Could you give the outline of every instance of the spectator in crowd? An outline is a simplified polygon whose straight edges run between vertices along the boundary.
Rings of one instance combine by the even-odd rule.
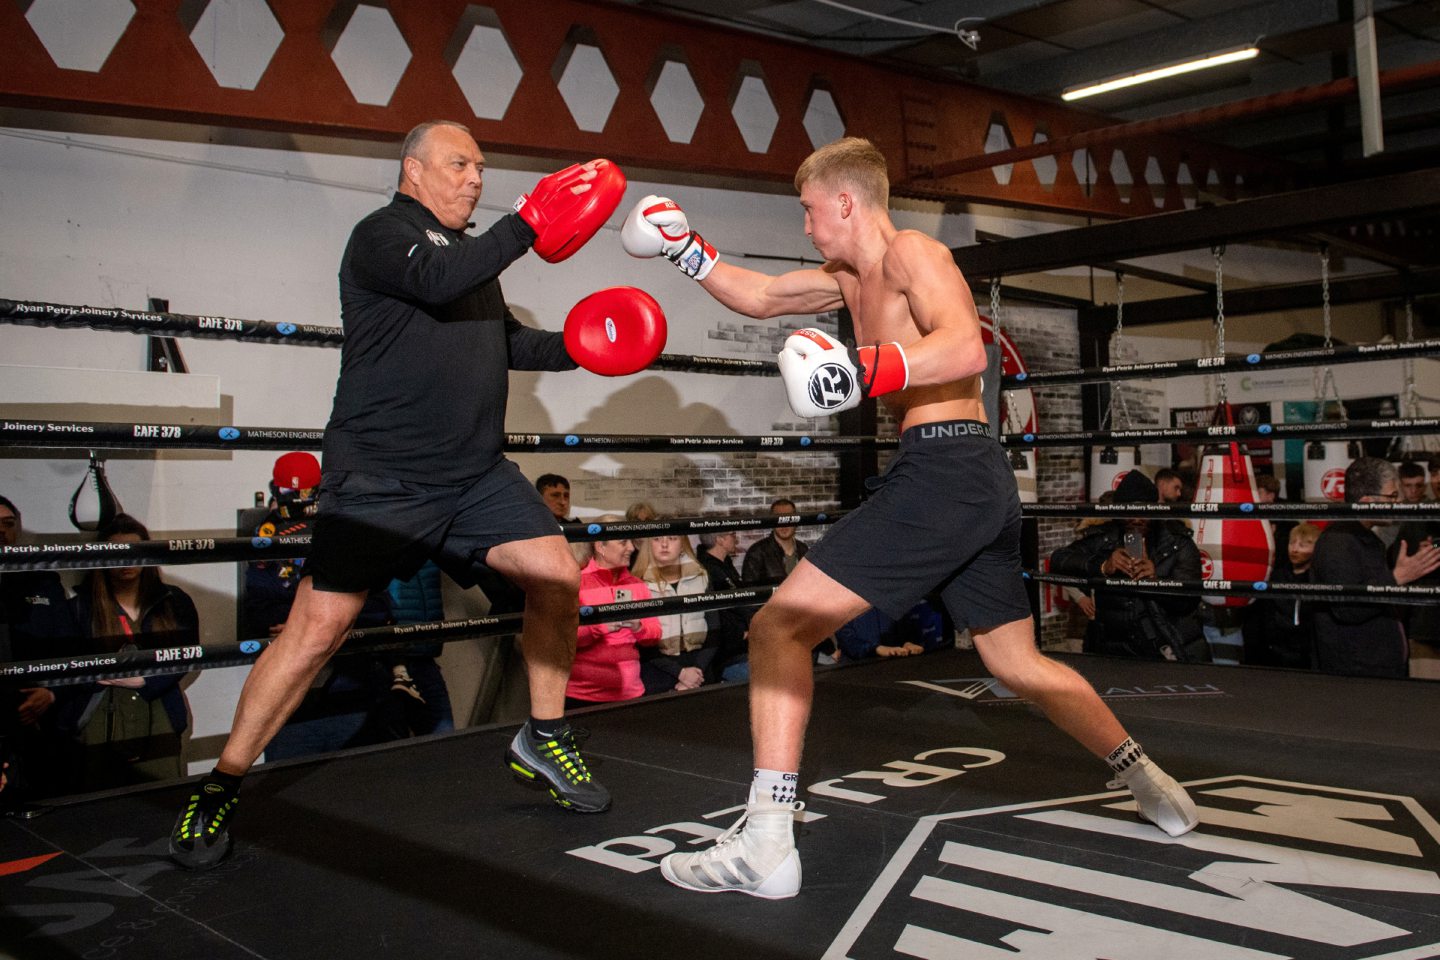
[[[769,535],[753,544],[746,552],[742,568],[742,578],[746,584],[772,585],[782,582],[804,557],[809,548],[796,537],[797,529],[794,523],[781,523]],[[798,512],[795,503],[787,498],[779,498],[770,505],[771,516],[782,517],[795,516]]]
[[[1183,498],[1185,484],[1180,473],[1173,468],[1165,467],[1156,472],[1153,482],[1157,490],[1157,499],[1159,503],[1166,504],[1180,503]]]
[[[1279,480],[1272,474],[1259,474],[1255,480],[1257,495],[1256,503],[1273,503],[1278,500],[1281,487]]]
[[[661,635],[657,646],[642,651],[641,677],[647,694],[698,689],[706,680],[716,653],[715,645],[708,642],[709,630],[705,611],[683,610],[659,616]],[[646,583],[651,597],[664,598],[705,594],[709,588],[709,577],[696,558],[688,536],[668,534],[649,538],[646,548],[638,551],[640,558],[633,572]]]
[[[391,686],[390,664],[373,655],[357,653],[334,658],[322,669],[299,706],[265,749],[265,758],[271,761],[327,752],[394,739],[385,729],[382,711]],[[318,511],[319,463],[312,453],[296,451],[278,457],[272,469],[270,510],[253,531],[240,532],[266,537],[310,535]],[[246,637],[278,637],[288,619],[303,575],[304,558],[256,561],[247,565],[240,613]],[[379,590],[370,593],[355,625],[362,628],[392,623],[388,594]]]
[[[647,501],[638,501],[627,507],[624,518],[628,522],[644,522],[658,519],[658,514],[655,508]]]
[[[713,630],[716,640],[716,653],[712,665],[712,674],[720,680],[731,682],[749,680],[748,635],[749,622],[755,607],[725,607],[713,616]],[[697,559],[707,572],[710,592],[734,591],[744,586],[733,559],[738,552],[739,536],[734,530],[720,533],[705,532],[699,535],[700,551]]]
[[[897,622],[875,607],[836,630],[835,638],[845,660],[856,660],[910,656],[953,646],[953,632],[946,629],[943,616],[927,601],[922,601]]]
[[[1411,460],[1407,460],[1400,463],[1397,468],[1399,486],[1401,495],[1400,502],[1405,503],[1420,503],[1426,500],[1426,470],[1424,464]]]
[[[658,514],[654,507],[647,501],[638,501],[627,507],[624,518],[629,523],[657,520]],[[649,546],[647,537],[634,540],[636,548],[630,562],[631,572],[637,572],[641,562],[648,552]]]
[[[547,472],[536,479],[535,486],[546,505],[559,522],[574,522],[575,518],[570,515],[571,503],[571,484],[565,476]]]
[[[565,476],[547,472],[536,479],[535,485],[544,502],[559,523],[577,522],[571,514],[571,484]],[[511,612],[523,609],[523,594],[496,575],[480,583],[481,588],[491,600],[494,612]],[[583,568],[590,560],[592,553],[592,544],[587,541],[572,541],[569,545],[578,565]]]
[[[0,681],[0,759],[16,761],[10,773],[12,790],[1,806],[11,809],[23,804],[26,798],[56,793],[55,772],[52,768],[56,753],[52,746],[54,692],[42,685],[12,679]],[[56,629],[64,622],[66,593],[59,577],[54,571],[7,571],[0,574],[0,663],[62,656],[72,651],[59,646]],[[21,513],[13,502],[0,495],[0,548],[17,545],[23,533]]]
[[[1064,586],[1061,592],[1064,599],[1073,605],[1067,636],[1084,636],[1096,614],[1093,592],[1070,586]],[[1103,517],[1086,517],[1077,521],[1074,531],[1077,538],[1082,538],[1086,532],[1110,522]],[[1097,505],[1108,505],[1114,502],[1115,490],[1105,490],[1096,500]]]
[[[1433,603],[1422,604],[1407,604],[1400,607],[1400,615],[1410,645],[1411,660],[1422,659],[1433,661],[1440,660],[1440,604]],[[1393,566],[1398,561],[1402,543],[1407,554],[1420,557],[1440,543],[1440,520],[1409,520],[1399,525],[1399,532],[1388,558]],[[1440,587],[1440,568],[1420,577],[1414,583]]]
[[[643,695],[644,687],[640,677],[639,645],[653,646],[660,638],[660,622],[654,617],[636,617],[620,621],[579,626],[577,649],[566,690],[566,708],[634,699]],[[595,541],[593,558],[581,572],[579,600],[582,607],[649,599],[650,595],[646,584],[629,571],[629,562],[634,551],[633,543],[629,538]],[[624,518],[608,513],[600,518],[601,523],[621,522]]]
[[[1312,604],[1291,598],[1280,599],[1262,598],[1254,601],[1241,612],[1245,664],[1313,670],[1315,657],[1314,644],[1314,620]],[[1286,544],[1286,563],[1282,566],[1277,562],[1270,578],[1271,584],[1310,583],[1310,571],[1315,545],[1321,533],[1320,528],[1308,522],[1291,525]]]
[[[1086,530],[1078,540],[1053,552],[1050,570],[1072,576],[1200,580],[1201,558],[1189,527],[1177,520],[1117,519]],[[1096,614],[1085,632],[1085,652],[1153,659],[1208,661],[1209,655],[1201,628],[1198,598],[1098,589],[1094,599]],[[1139,469],[1128,472],[1115,492],[1116,504],[1156,503],[1159,497],[1155,485]]]
[[[387,655],[391,668],[390,696],[383,710],[389,729],[398,737],[448,732],[454,729],[452,707],[447,685],[437,658],[442,654],[443,644],[436,643],[412,647],[396,654]],[[427,561],[412,579],[392,580],[387,590],[393,619],[396,624],[424,623],[444,620],[440,567],[432,561]]]
[[[1317,603],[1315,636],[1320,670],[1347,675],[1404,677],[1408,675],[1408,647],[1400,619],[1391,604],[1347,601]],[[1387,560],[1386,549],[1375,529],[1389,521],[1367,520],[1331,522],[1316,541],[1311,570],[1316,583],[1386,586],[1411,584],[1440,567],[1440,549],[1433,542],[1415,549],[1401,541],[1394,561]],[[1365,456],[1354,459],[1345,471],[1345,498],[1350,503],[1396,503],[1399,497],[1399,479],[1395,466],[1384,459]]]
[[[1273,557],[1270,579],[1276,582],[1292,582],[1295,574],[1290,565],[1288,546],[1292,532],[1297,524],[1291,520],[1273,521],[1265,520],[1270,526],[1275,551]],[[1256,503],[1265,504],[1277,502],[1280,498],[1281,484],[1273,474],[1260,474],[1255,477],[1256,493]],[[1246,657],[1251,653],[1248,646],[1250,641],[1247,633],[1246,644]]]
[[[58,730],[72,738],[71,751],[74,758],[72,790],[83,791],[182,777],[181,736],[188,725],[188,708],[180,683],[183,673],[117,678],[66,687],[56,706]],[[198,613],[192,599],[182,589],[164,582],[158,566],[94,569],[83,579],[69,605],[72,631],[89,653],[109,653],[199,645]],[[147,528],[133,516],[118,513],[97,532],[100,542],[135,543],[151,540]]]

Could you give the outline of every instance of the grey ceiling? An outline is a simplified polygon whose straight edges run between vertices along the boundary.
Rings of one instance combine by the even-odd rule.
[[[1083,106],[1123,120],[1147,119],[1298,89],[1353,75],[1354,15],[1363,0],[1078,0],[845,0],[844,5],[877,16],[841,9],[822,0],[633,0],[633,5],[693,17],[876,60],[955,75],[985,86],[1055,100],[1066,87],[1257,41],[1262,52],[1256,60],[1087,99]],[[1276,112],[1192,131],[1194,135],[1258,153],[1282,156],[1310,168],[1314,180],[1341,180],[1435,165],[1440,156],[1440,85],[1432,84],[1383,96],[1386,152],[1362,161],[1357,101]],[[1374,15],[1382,71],[1440,60],[1440,2],[1375,2]],[[952,33],[957,21],[980,33],[974,51]],[[896,19],[926,25],[927,30],[903,26]]]

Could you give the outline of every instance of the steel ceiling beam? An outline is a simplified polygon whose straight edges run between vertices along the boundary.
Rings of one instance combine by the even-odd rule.
[[[1108,155],[1095,183],[1086,184],[1066,157],[1047,184],[1029,164],[1019,165],[1004,184],[989,170],[940,179],[930,174],[936,163],[981,152],[996,127],[1017,144],[1064,137],[1108,123],[1098,115],[950,80],[877,65],[865,60],[643,9],[580,0],[425,0],[267,0],[282,36],[253,89],[220,86],[189,34],[204,0],[133,0],[134,13],[98,70],[60,68],[21,9],[36,9],[13,1],[0,4],[0,105],[397,142],[415,123],[441,116],[462,120],[491,151],[568,160],[605,155],[626,166],[784,183],[813,146],[805,121],[821,91],[832,98],[848,134],[872,138],[888,158],[897,195],[997,203],[1108,217],[1182,208],[1186,199],[1176,184],[1179,166],[1215,174],[1221,195],[1282,189],[1290,167],[1220,146],[1156,136],[1125,145],[1135,190],[1113,183]],[[360,103],[334,60],[340,10],[387,16],[410,54],[387,103]],[[454,74],[454,59],[473,29],[490,22],[502,29],[520,78],[500,118],[477,117]],[[581,129],[557,84],[569,57],[585,45],[596,48],[615,84],[614,102],[598,131]],[[681,63],[692,82],[700,112],[688,142],[670,140],[651,99],[666,62]],[[762,81],[774,118],[774,134],[763,147],[751,151],[732,110],[748,79]]]
[[[982,170],[1041,157],[1162,134],[1178,133],[1315,105],[1333,103],[1355,97],[1360,82],[1352,76],[1326,83],[1146,120],[1136,121],[1082,132],[1072,136],[937,164],[932,175],[942,177]],[[1389,93],[1440,83],[1440,60],[1382,72],[1378,79],[1379,88]]]
[[[957,263],[968,278],[1017,275],[1079,265],[1120,260],[1329,229],[1342,225],[1362,224],[1440,208],[1440,168],[1292,192],[1220,205],[1072,229],[951,250]]]
[[[1440,270],[1429,269],[1410,273],[1390,273],[1335,280],[1330,283],[1330,300],[1333,305],[1371,302],[1440,293]],[[1309,308],[1320,311],[1323,305],[1319,280],[1306,283],[1227,289],[1224,296],[1224,311],[1227,318]],[[1124,325],[1132,327],[1215,317],[1214,293],[1127,302],[1124,309]],[[1081,322],[1114,323],[1114,305],[1097,305],[1080,310]]]

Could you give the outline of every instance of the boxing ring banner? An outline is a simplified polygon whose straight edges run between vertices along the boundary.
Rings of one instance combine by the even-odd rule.
[[[1395,360],[1440,355],[1440,338],[1412,341],[1310,348],[1299,350],[1268,353],[1230,354],[1223,356],[1110,365],[1066,370],[1032,371],[1004,377],[1001,385],[1006,388],[1051,386],[1098,382],[1119,382],[1131,379],[1152,379],[1253,371],[1261,369],[1306,368],[1323,365]]]
[[[135,448],[158,449],[320,450],[324,429],[298,429],[248,426],[4,419],[0,421],[0,447],[62,447],[86,449]],[[706,452],[783,450],[793,452],[839,451],[898,448],[898,438],[791,435],[759,436],[591,435],[510,433],[505,435],[505,451],[513,453],[538,452]]]
[[[198,669],[250,665],[274,639],[267,637],[228,643],[85,654],[76,656],[0,663],[0,678],[24,678],[53,686],[86,683],[105,678],[183,673]],[[523,616],[522,612],[455,620],[368,628],[351,630],[337,656],[402,648],[415,644],[456,641],[519,633]],[[579,624],[588,625],[627,619],[637,613],[652,617],[682,611],[702,611],[763,603],[773,591],[773,586],[758,586],[737,590],[581,607]]]
[[[1174,504],[1099,504],[1091,502],[1022,504],[1022,512],[1029,517],[1097,517],[1134,518],[1167,517],[1193,518],[1232,517],[1246,519],[1354,519],[1421,520],[1440,519],[1440,502],[1428,501],[1419,503],[1393,503],[1289,502],[1253,503],[1249,502]]]
[[[17,301],[0,298],[0,323],[67,329],[94,329],[173,337],[234,340],[244,342],[329,347],[340,347],[344,341],[342,329],[336,325],[318,325],[262,321],[224,317],[28,301]],[[669,371],[752,375],[778,377],[777,363],[756,359],[667,354],[661,354],[647,369]]]
[[[0,447],[184,449],[320,450],[324,430],[212,425],[4,419],[0,421]],[[1165,428],[1161,427],[1106,431],[1002,434],[999,441],[1004,447],[1026,449],[1044,446],[1234,441],[1249,439],[1342,439],[1440,432],[1440,418],[1388,418],[1361,420]],[[899,438],[798,435],[748,436],[603,435],[506,433],[505,452],[698,452],[755,451],[820,452],[899,448]]]
[[[1385,418],[1360,420],[1220,425],[1196,427],[1157,427],[1102,431],[1077,431],[1002,435],[1001,444],[1007,447],[1029,448],[1038,446],[1125,445],[1184,442],[1203,443],[1239,441],[1250,439],[1273,440],[1300,439],[1344,439],[1440,432],[1440,418]]]
[[[1028,579],[1088,590],[1101,589],[1201,596],[1224,595],[1259,599],[1361,602],[1419,605],[1430,605],[1440,599],[1440,585],[1374,585],[1352,584],[1278,583],[1240,580],[1203,580],[1195,581],[1101,577],[1082,577],[1027,570],[1023,575]]]
[[[85,328],[168,336],[330,347],[339,347],[345,340],[340,326],[261,321],[226,317],[5,299],[0,297],[0,323],[68,329]],[[1412,341],[1310,348],[1301,350],[1135,363],[1049,371],[1025,371],[1003,376],[1000,384],[1005,390],[1132,379],[1151,379],[1390,360],[1440,355],[1440,338]],[[778,365],[766,360],[662,354],[649,369],[676,371],[778,376]]]
[[[178,565],[307,557],[312,538],[310,534],[282,536],[208,537],[201,535],[172,536],[134,543],[98,542],[0,545],[0,571],[31,570],[86,569],[116,567]],[[836,522],[846,511],[824,513],[732,518],[708,517],[684,518],[663,521],[581,522],[559,524],[563,535],[570,541],[591,541],[623,537],[770,529],[779,527],[821,525]]]
[[[0,321],[22,325],[68,329],[84,328],[148,334],[160,336],[239,340],[264,343],[287,343],[310,346],[339,347],[344,339],[339,326],[299,324],[115,308],[0,299]]]

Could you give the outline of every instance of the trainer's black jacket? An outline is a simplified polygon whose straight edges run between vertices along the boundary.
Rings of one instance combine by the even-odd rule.
[[[569,370],[577,367],[565,351],[562,334],[525,328],[506,307],[497,276],[528,250],[535,233],[516,215],[505,216],[478,237],[444,227],[425,206],[407,195],[397,193],[391,203],[365,217],[354,228],[340,265],[339,282],[344,334],[339,381],[323,445],[324,471],[354,471],[431,484],[461,484],[482,474],[501,459],[509,370]]]

